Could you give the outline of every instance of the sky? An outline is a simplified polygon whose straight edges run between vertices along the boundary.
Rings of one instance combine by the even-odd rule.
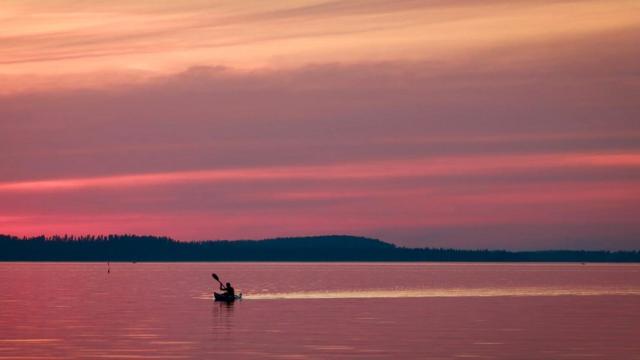
[[[583,1],[553,0],[470,1],[414,0],[188,1],[3,0],[0,9],[0,232],[15,235],[128,233],[166,235],[182,240],[244,239],[325,234],[367,235],[405,246],[526,249],[640,249],[640,2],[635,0]]]

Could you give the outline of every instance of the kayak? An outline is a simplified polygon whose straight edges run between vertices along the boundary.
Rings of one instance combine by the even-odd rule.
[[[234,297],[231,297],[225,294],[222,294],[214,292],[214,301],[219,301],[232,302],[236,300],[240,300],[242,298],[242,294],[235,295]]]

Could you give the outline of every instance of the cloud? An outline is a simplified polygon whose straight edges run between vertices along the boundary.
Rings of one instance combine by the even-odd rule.
[[[598,57],[591,56],[593,44],[602,41],[596,38],[568,45],[559,42],[551,52],[537,53],[528,49],[510,48],[452,64],[408,63],[403,62],[317,65],[288,70],[240,72],[225,68],[197,67],[176,75],[107,89],[41,92],[0,96],[0,156],[7,165],[0,174],[0,181],[98,176],[121,174],[166,172],[224,168],[322,164],[453,155],[478,154],[604,152],[632,152],[638,149],[640,130],[636,98],[640,96],[636,72],[640,50],[633,46],[636,33],[621,33]],[[517,58],[503,67],[504,59]]]
[[[638,27],[593,15],[603,6],[590,2],[580,3],[580,31],[570,31],[558,24],[547,32],[531,17],[521,30],[510,28],[509,37],[486,41],[460,30],[488,29],[493,5],[463,4],[464,13],[440,2],[431,30],[456,29],[456,34],[433,33],[434,38],[421,44],[423,32],[413,34],[409,43],[391,46],[402,32],[370,31],[387,44],[393,60],[363,56],[375,47],[355,47],[346,60],[325,54],[309,65],[315,48],[293,47],[305,55],[283,66],[235,67],[195,57],[185,63],[186,69],[150,66],[148,72],[107,67],[103,72],[87,66],[78,72],[66,71],[75,64],[60,61],[61,73],[39,73],[43,68],[20,67],[43,85],[25,84],[20,92],[6,91],[0,98],[0,222],[3,231],[24,234],[43,232],[132,232],[164,234],[186,239],[259,237],[321,233],[349,233],[376,236],[402,244],[475,247],[535,248],[558,245],[576,247],[637,248],[640,228],[634,221],[640,205],[640,106]],[[162,33],[162,20],[172,16],[184,19],[175,26],[200,26],[207,16],[191,18],[191,3],[179,11],[143,7],[122,10],[157,19],[130,42],[111,31],[88,34],[82,26],[67,41],[44,28],[41,34],[17,34],[16,44],[30,53],[26,38],[55,39],[62,54],[92,57],[92,49],[107,52],[132,49],[144,64],[148,50],[164,52],[156,36],[169,43],[177,39]],[[320,22],[353,16],[392,16],[383,25],[413,28],[394,17],[420,3],[376,3],[368,7],[356,2],[311,4],[296,8],[262,8],[251,14],[240,12],[236,20],[261,22],[300,21],[319,22],[300,33],[322,35]],[[517,2],[493,15],[516,19],[527,18],[521,11],[532,8],[539,15],[571,7],[565,2],[537,4]],[[423,57],[427,44],[459,40],[460,53],[455,46]],[[339,28],[366,40],[367,28],[348,21]],[[6,72],[4,84],[17,84],[25,74]],[[341,36],[324,32],[328,43],[340,42]],[[270,37],[286,36],[292,42],[296,34],[266,33]],[[99,8],[109,13],[112,5],[103,2]],[[244,32],[233,40],[246,40]],[[149,43],[137,49],[137,41]],[[193,9],[207,7],[196,2]],[[117,59],[128,64],[132,58]]]
[[[506,46],[553,42],[557,40],[635,29],[640,25],[631,4],[625,1],[547,1],[475,2],[411,1],[316,1],[296,3],[278,2],[256,2],[248,3],[184,1],[180,4],[160,3],[115,4],[96,2],[90,5],[71,1],[43,2],[5,2],[1,54],[4,76],[20,77],[23,84],[30,76],[81,75],[139,70],[162,74],[173,73],[198,65],[220,65],[245,69],[296,67],[315,62],[357,63],[368,60],[379,61],[447,61]],[[10,92],[22,86],[20,81],[4,84],[2,92]]]
[[[284,167],[241,168],[155,173],[144,173],[82,178],[73,178],[49,180],[23,181],[0,183],[0,192],[13,192],[68,191],[89,188],[108,188],[135,187],[171,184],[194,183],[277,181],[352,180],[418,178],[489,175],[493,174],[526,173],[531,169],[548,171],[560,167],[566,172],[581,168],[632,169],[640,169],[640,152],[623,154],[552,154],[509,156],[434,157],[425,159],[380,161],[372,161],[315,166],[300,164]]]

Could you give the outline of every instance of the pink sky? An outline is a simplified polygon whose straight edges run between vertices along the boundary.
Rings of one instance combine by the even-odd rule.
[[[182,240],[258,238],[336,233],[370,236],[407,246],[529,249],[556,248],[640,249],[640,52],[640,4],[634,1],[339,1],[140,1],[136,2],[43,0],[0,3],[0,214],[0,232],[18,235],[106,233],[162,234]]]

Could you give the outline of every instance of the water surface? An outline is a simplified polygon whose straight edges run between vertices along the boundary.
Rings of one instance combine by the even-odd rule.
[[[110,274],[105,263],[0,263],[0,359],[138,358],[169,359],[231,357],[241,359],[363,358],[368,359],[396,357],[442,359],[478,358],[495,359],[640,359],[640,265],[594,264],[318,263],[112,263]],[[217,272],[224,281],[232,281],[245,298],[233,304],[213,303],[210,295],[216,285],[209,275]]]

